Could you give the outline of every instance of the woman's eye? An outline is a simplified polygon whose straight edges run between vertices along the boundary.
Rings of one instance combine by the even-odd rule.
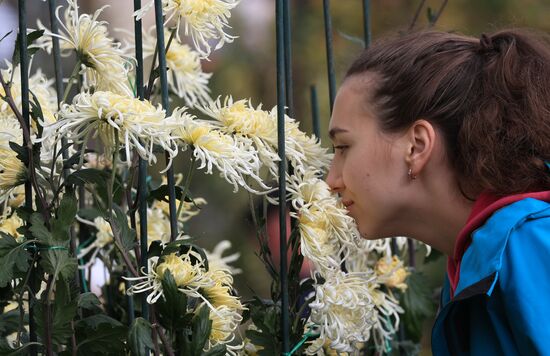
[[[342,153],[349,147],[346,145],[336,145],[338,146],[333,146],[334,150],[336,151],[340,151]]]

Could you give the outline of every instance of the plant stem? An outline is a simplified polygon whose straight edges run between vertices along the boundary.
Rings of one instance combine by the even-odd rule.
[[[154,76],[154,72],[158,51],[158,47],[156,44],[155,47],[151,68],[149,75],[148,83],[146,91],[144,97],[147,100],[149,100],[152,93],[155,78]],[[173,29],[172,28],[170,36],[165,49],[165,53],[167,53],[175,35],[176,31],[177,30]]]
[[[176,216],[179,218],[181,211],[183,207],[186,196],[190,185],[193,174],[195,170],[196,164],[196,160],[194,156],[193,156],[191,161],[191,165],[189,170],[187,174],[185,184],[182,192],[182,196],[178,208]]]
[[[78,75],[80,70],[80,66],[81,64],[80,60],[77,60],[77,61],[69,79],[67,87],[66,87],[63,95],[62,102],[65,103],[72,88],[75,79],[78,79]]]

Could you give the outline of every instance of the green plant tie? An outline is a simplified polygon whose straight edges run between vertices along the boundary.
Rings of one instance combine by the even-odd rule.
[[[88,245],[95,240],[93,237],[90,237],[90,238],[78,246],[76,252],[77,257],[79,252],[82,248],[89,246]],[[84,270],[80,270],[81,278],[82,279],[84,292],[89,292],[89,290],[85,276],[85,272]],[[83,265],[83,257],[78,260],[79,265]]]
[[[311,332],[312,326],[311,326],[307,328],[310,330],[304,334],[303,338],[292,348],[290,352],[283,353],[283,356],[290,356],[295,352],[306,342],[308,338],[313,337],[319,336],[321,334],[317,333]]]

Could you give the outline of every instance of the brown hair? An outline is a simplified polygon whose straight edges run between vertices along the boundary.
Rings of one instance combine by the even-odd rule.
[[[379,41],[364,51],[348,70],[345,78],[372,71],[381,77],[371,99],[377,110],[381,128],[387,132],[396,132],[407,128],[418,119],[426,119],[442,131],[446,142],[447,154],[457,175],[460,188],[474,195],[486,190],[499,195],[550,189],[550,172],[544,162],[550,160],[550,45],[545,37],[523,30],[503,30],[492,34],[482,35],[481,39],[450,33],[431,31],[422,31]]]

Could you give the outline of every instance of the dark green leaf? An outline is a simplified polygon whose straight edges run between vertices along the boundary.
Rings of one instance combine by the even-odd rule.
[[[29,162],[29,155],[27,150],[23,147],[12,141],[9,141],[9,145],[11,149],[15,152],[16,152],[16,157],[26,166],[28,166]]]
[[[38,133],[37,137],[40,138],[42,137],[43,126],[42,128],[41,122],[44,122],[43,112],[40,103],[35,94],[31,91],[30,92],[32,96],[32,100],[30,101],[31,109],[30,113],[33,120],[37,128]]]
[[[77,307],[76,300],[70,300],[70,291],[67,290],[65,283],[58,283],[56,286],[56,290],[54,304],[50,304],[51,329],[52,341],[54,345],[64,345],[72,334],[71,324],[70,323],[76,315]],[[37,330],[42,340],[45,340],[46,320],[46,311],[49,305],[42,301],[37,301],[35,308],[35,313],[37,325]],[[43,292],[47,293],[48,291]]]
[[[204,347],[206,342],[210,335],[212,324],[212,322],[209,317],[210,312],[208,306],[204,305],[199,308],[192,321],[192,333],[191,350],[193,355],[200,356]]]
[[[36,30],[27,34],[27,51],[30,61],[30,57],[40,48],[29,48],[33,43],[35,41],[43,35],[44,30]],[[20,35],[18,33],[15,44],[14,52],[12,56],[12,68],[16,68],[20,62],[20,44],[21,40]]]
[[[85,318],[78,321],[79,325],[84,326],[89,329],[96,329],[102,325],[109,325],[112,327],[120,327],[124,325],[121,322],[108,316],[104,314],[97,314]]]
[[[78,296],[77,301],[78,308],[84,309],[86,310],[97,311],[95,312],[101,311],[101,303],[99,299],[95,294],[91,292],[86,292],[88,293],[83,293]]]
[[[42,243],[48,245],[56,245],[50,232],[46,227],[42,215],[39,213],[33,213],[30,218],[30,222],[31,226],[29,230],[32,233],[33,237]]]
[[[111,220],[111,225],[114,236],[118,238],[122,244],[122,248],[126,251],[132,250],[136,242],[136,231],[132,229],[128,226],[128,221],[127,216],[118,205],[114,205],[113,208],[115,215],[114,219]]]
[[[27,271],[29,267],[29,263],[30,255],[24,250],[25,244],[18,244],[13,237],[2,232],[0,235],[0,287],[5,287],[15,276],[19,272],[23,273]]]
[[[54,241],[59,242],[67,242],[70,238],[69,230],[75,218],[77,210],[77,201],[72,191],[68,190],[63,196],[58,209],[56,219],[52,220],[51,224],[52,228],[52,233]]]
[[[120,323],[116,324],[112,322],[102,322],[96,325],[97,319],[91,323],[88,317],[76,323],[77,335],[77,347],[79,356],[116,355],[125,355],[125,341],[127,334],[127,328]],[[90,324],[95,325],[95,327],[90,327]]]
[[[71,257],[68,250],[64,249],[49,249],[41,251],[42,260],[41,258],[40,263],[45,272],[53,276],[56,281],[61,277],[66,281],[74,278],[74,274],[77,268],[77,261],[75,257]],[[54,248],[54,246],[49,248]]]
[[[157,301],[157,310],[159,314],[159,322],[164,328],[172,332],[177,330],[181,330],[188,326],[190,321],[190,317],[187,312],[187,296],[179,291],[172,275],[168,269],[163,275],[162,284],[164,299],[162,298]]]
[[[83,208],[78,211],[78,216],[82,218],[87,220],[92,221],[97,217],[101,217],[106,218],[106,217],[105,213],[100,210],[96,208]]]
[[[2,37],[1,39],[0,37],[0,42],[2,41],[12,33],[13,33],[13,30],[12,30],[8,32],[3,36]]]
[[[190,249],[196,252],[200,255],[204,267],[207,272],[209,268],[208,260],[204,249],[195,244],[191,243],[194,239],[186,239],[184,240],[176,240],[166,245],[163,250],[162,253],[163,256],[168,255],[172,253],[177,253],[178,255],[182,255],[188,253]],[[191,255],[191,262],[198,262],[196,258]]]
[[[108,172],[91,168],[78,170],[72,173],[67,177],[67,183],[76,185],[87,184],[95,185],[106,188],[106,185],[110,178],[110,174]]]
[[[401,319],[406,331],[407,338],[415,342],[419,342],[422,335],[422,325],[425,320],[433,315],[434,311],[434,302],[432,299],[432,292],[429,286],[429,282],[423,274],[419,272],[414,272],[407,278],[407,283],[408,287],[406,291],[402,296],[400,304],[404,307],[405,312]]]
[[[0,336],[5,337],[9,335],[14,332],[18,331],[19,327],[19,322],[20,314],[18,309],[7,312],[3,312],[5,313],[0,314]]]
[[[266,351],[266,352],[270,351],[272,355],[278,354],[279,353],[274,351],[277,350],[277,340],[271,335],[266,334],[259,331],[253,330],[246,330],[246,337],[250,339],[253,344],[259,346],[263,347],[262,351]]]
[[[152,332],[151,324],[143,318],[140,317],[135,319],[130,328],[128,336],[128,343],[131,351],[133,355],[140,356],[148,356],[149,354],[148,350],[153,349],[154,347],[151,334]]]
[[[148,196],[148,201],[151,202],[154,200],[164,201],[168,201],[169,194],[169,190],[168,185],[165,184],[160,186],[156,189],[151,191]],[[183,193],[183,189],[181,187],[177,186],[175,188],[175,193],[176,199],[182,200],[181,199]],[[189,198],[189,194],[187,194],[186,197],[185,201],[190,202],[193,200]]]

